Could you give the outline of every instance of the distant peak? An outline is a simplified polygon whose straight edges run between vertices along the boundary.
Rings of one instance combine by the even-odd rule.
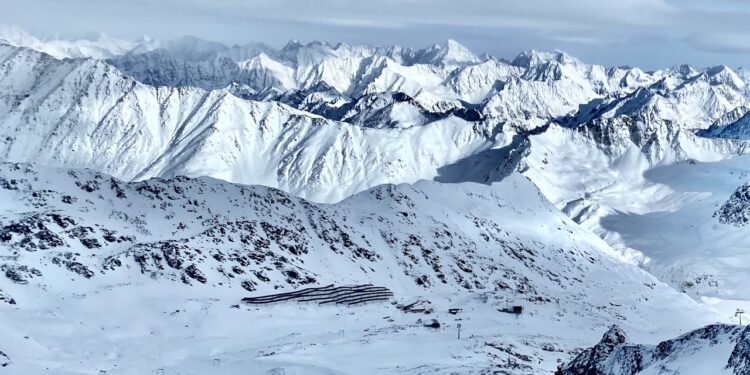
[[[698,73],[698,71],[688,64],[682,64],[672,69],[674,70],[674,71],[683,76],[690,76],[694,75]]]
[[[304,46],[304,44],[300,41],[296,39],[292,39],[287,42],[287,43],[282,49],[282,51],[286,51],[295,49]]]
[[[744,81],[740,78],[736,72],[730,68],[724,65],[721,65],[707,68],[705,72],[708,76],[709,82],[713,84],[722,84],[729,85],[737,89],[744,87],[745,85]]]
[[[449,39],[445,42],[441,43],[436,43],[426,49],[429,51],[431,50],[435,51],[442,50],[465,51],[471,53],[471,51],[465,46],[459,42],[453,39]]]
[[[562,64],[575,63],[580,61],[565,52],[559,50],[547,51],[540,51],[533,49],[530,50],[521,52],[512,62],[513,65],[524,67],[531,67],[540,65],[554,61]]]
[[[731,68],[730,68],[725,65],[718,65],[716,66],[710,67],[706,69],[707,73],[710,74],[719,74],[724,72],[731,71]]]
[[[466,47],[457,41],[449,38],[445,43],[440,44],[436,44],[422,51],[421,55],[420,62],[427,63],[449,65],[472,63],[481,61],[481,59],[475,55]]]
[[[459,42],[453,39],[448,39],[445,45],[446,45],[446,47],[450,49],[452,48],[468,50],[469,49]]]
[[[469,55],[474,56],[474,54],[464,45],[453,39],[448,39],[445,45],[445,48],[449,51],[451,51],[455,53],[460,53],[464,55]]]

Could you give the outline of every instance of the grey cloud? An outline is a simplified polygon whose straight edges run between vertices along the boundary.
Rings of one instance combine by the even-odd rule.
[[[750,37],[748,34],[716,33],[707,33],[709,34],[695,35],[691,36],[685,39],[687,43],[696,48],[708,52],[727,54],[743,54],[750,53]]]
[[[280,46],[290,39],[340,41],[351,43],[398,44],[418,47],[452,38],[461,41],[477,52],[488,52],[507,58],[524,49],[563,49],[588,61],[613,65],[619,64],[640,65],[648,68],[685,62],[699,65],[742,65],[750,56],[750,50],[743,39],[750,40],[750,31],[746,26],[750,13],[750,4],[737,0],[606,0],[319,0],[57,0],[2,0],[0,23],[18,24],[36,34],[57,35],[79,35],[94,31],[100,31],[115,37],[137,38],[145,34],[158,38],[168,38],[189,35],[230,43],[260,41]]]

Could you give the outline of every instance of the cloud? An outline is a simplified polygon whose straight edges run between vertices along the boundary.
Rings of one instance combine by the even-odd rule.
[[[478,52],[488,52],[505,56],[530,48],[545,49],[559,48],[599,63],[651,66],[655,64],[689,62],[696,64],[739,63],[750,56],[750,48],[744,40],[750,40],[750,31],[746,26],[750,13],[750,3],[738,0],[564,0],[230,0],[3,0],[0,23],[18,24],[38,35],[83,35],[93,31],[121,37],[135,38],[147,34],[161,39],[189,35],[231,43],[260,41],[280,46],[290,39],[340,41],[351,43],[394,44],[421,46],[452,38],[463,42]]]
[[[231,0],[216,0],[210,2],[213,6],[234,11],[241,9],[249,16],[269,20],[291,20],[298,22],[322,19],[346,23],[350,20],[357,20],[368,25],[419,24],[432,24],[473,27],[528,27],[536,29],[576,29],[589,30],[597,27],[657,25],[670,7],[664,0],[621,0],[617,1],[583,0],[552,1],[546,0],[392,0],[363,1],[355,0],[319,0],[315,1],[293,0],[247,0],[242,2]],[[205,6],[206,2],[199,0],[193,0],[192,4]]]
[[[688,44],[703,51],[716,53],[729,54],[745,54],[750,53],[750,34],[746,33],[709,33],[705,34],[699,34],[693,35],[685,39]]]
[[[620,0],[616,1],[582,0],[551,1],[547,0],[376,0],[187,0],[129,1],[97,0],[4,0],[7,4],[4,18],[13,17],[14,10],[26,10],[37,9],[30,16],[48,20],[52,14],[76,14],[83,18],[83,26],[95,16],[115,17],[125,15],[136,23],[140,20],[189,16],[203,18],[207,17],[288,22],[309,22],[322,21],[333,24],[371,27],[379,25],[389,26],[414,24],[433,24],[474,27],[528,27],[536,29],[589,29],[606,26],[640,26],[657,24],[670,7],[664,0]],[[58,24],[72,23],[80,21],[74,18],[58,18]]]
[[[554,35],[549,38],[562,42],[579,44],[598,45],[612,43],[612,39],[599,38],[595,37],[577,36]]]

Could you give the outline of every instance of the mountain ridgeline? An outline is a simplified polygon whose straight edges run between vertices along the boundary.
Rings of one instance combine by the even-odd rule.
[[[723,66],[698,69],[684,65],[654,71],[587,64],[563,52],[527,51],[510,60],[475,54],[454,40],[424,48],[291,42],[279,49],[258,43],[230,46],[189,37],[164,42],[146,38],[132,43],[106,38],[87,41],[41,41],[22,32],[0,32],[0,275],[0,329],[11,333],[0,348],[0,366],[28,373],[46,371],[49,362],[78,374],[129,363],[133,372],[193,370],[201,356],[228,355],[228,366],[267,374],[302,373],[326,374],[357,373],[549,373],[557,368],[564,374],[677,373],[701,356],[719,355],[718,369],[747,374],[747,330],[731,325],[712,325],[670,341],[663,339],[721,318],[701,297],[742,299],[744,254],[726,245],[728,265],[714,259],[646,254],[652,239],[663,254],[710,238],[748,238],[750,215],[749,171],[738,162],[750,145],[750,72]],[[240,298],[325,286],[333,294],[353,287],[382,292],[376,303],[358,307],[356,314],[339,306],[314,308],[307,305],[239,306]],[[385,359],[402,342],[419,342],[430,366],[410,358],[370,363],[356,357],[372,351]],[[50,324],[80,325],[82,352],[75,352],[65,329],[42,329]],[[117,346],[101,359],[98,337],[107,329]],[[624,329],[642,339],[664,341],[656,346],[626,344]],[[167,346],[172,356],[161,356],[165,338],[184,341],[181,348]],[[336,367],[343,356],[357,359],[354,367]],[[602,329],[616,323],[593,348]],[[84,316],[94,317],[94,329],[84,325]],[[40,361],[65,350],[55,361]],[[225,325],[241,318],[243,327]],[[469,332],[461,342],[461,323]]]
[[[716,153],[733,154],[745,150],[743,140],[699,137],[694,132],[709,127],[727,114],[747,107],[748,93],[743,71],[720,67],[698,70],[685,66],[649,72],[627,67],[608,68],[586,64],[562,52],[525,52],[511,61],[475,55],[454,41],[420,50],[397,47],[375,47],[292,42],[280,50],[261,45],[227,47],[189,37],[170,42],[143,41],[124,54],[113,53],[105,60],[82,57],[62,60],[24,46],[0,45],[0,128],[5,136],[0,145],[3,160],[96,169],[127,180],[155,177],[210,176],[234,182],[272,186],[315,201],[333,202],[382,183],[410,183],[422,179],[452,180],[449,166],[510,151],[514,135],[545,134],[551,127],[600,149],[610,163],[628,149],[639,149],[650,166],[666,159],[713,158]],[[475,170],[473,180],[491,180],[495,170]],[[711,155],[695,151],[697,142]]]

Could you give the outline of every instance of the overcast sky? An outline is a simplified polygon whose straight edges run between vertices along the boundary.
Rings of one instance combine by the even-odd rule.
[[[37,36],[77,37],[101,33],[114,37],[133,39],[146,35],[160,39],[190,35],[227,43],[265,42],[279,47],[291,39],[354,43],[393,44],[420,47],[453,38],[466,45],[476,53],[487,52],[497,56],[509,58],[526,49],[562,49],[588,62],[610,65],[633,65],[651,69],[685,63],[701,66],[715,65],[750,66],[750,1],[743,0],[419,0],[52,0],[0,0],[0,23],[19,26]]]

